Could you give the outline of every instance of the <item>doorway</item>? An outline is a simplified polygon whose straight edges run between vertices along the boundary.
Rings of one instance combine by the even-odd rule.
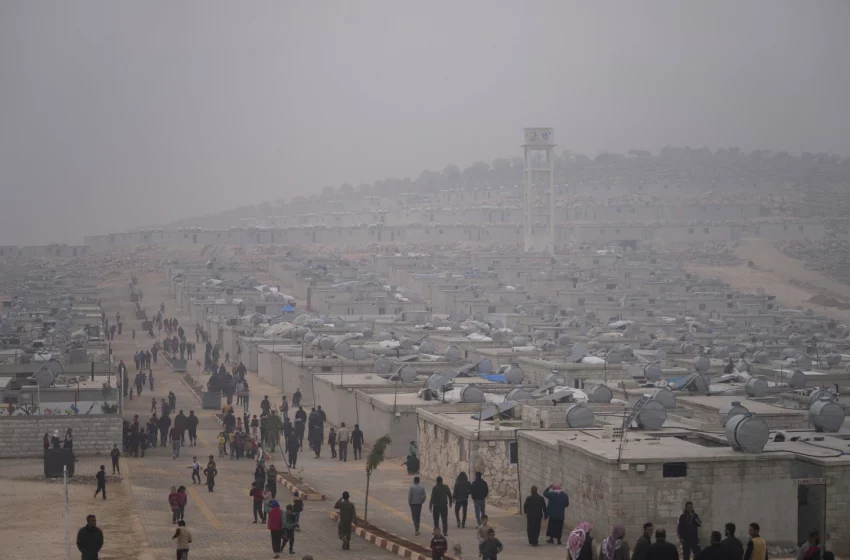
[[[797,486],[798,492],[798,528],[797,543],[799,547],[808,540],[809,533],[813,531],[818,531],[823,541],[825,535],[826,499],[826,484],[800,484]]]

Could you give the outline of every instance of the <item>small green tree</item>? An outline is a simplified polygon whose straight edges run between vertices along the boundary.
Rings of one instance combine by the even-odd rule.
[[[364,511],[364,521],[368,521],[368,505],[370,485],[370,479],[372,474],[385,459],[384,455],[388,446],[392,441],[390,435],[384,435],[377,440],[367,458],[366,463],[366,472],[367,478]]]

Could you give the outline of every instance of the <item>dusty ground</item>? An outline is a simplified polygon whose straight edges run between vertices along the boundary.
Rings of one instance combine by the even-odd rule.
[[[66,553],[63,484],[59,482],[45,481],[31,477],[18,479],[0,478],[0,534],[0,559],[23,559],[34,560],[64,558]],[[133,504],[125,485],[117,482],[108,485],[109,498],[105,501],[93,498],[95,485],[76,481],[69,486],[70,529],[72,545],[72,559],[80,556],[74,544],[77,532],[85,522],[85,517],[92,512],[97,516],[98,524],[108,536],[100,556],[102,560],[140,560],[147,557],[140,556],[141,530],[131,521],[138,516],[133,512]],[[3,469],[4,477],[9,473]]]
[[[768,240],[745,240],[737,247],[736,254],[746,263],[735,266],[702,266],[690,264],[686,265],[687,271],[697,273],[704,277],[716,277],[736,288],[748,292],[754,292],[761,287],[766,293],[775,295],[784,306],[810,308],[817,314],[821,314],[846,323],[850,323],[850,310],[842,309],[850,300],[850,285],[843,284],[815,271],[808,270],[803,262],[785,255]],[[824,298],[838,300],[829,307],[815,304],[818,301],[828,301]],[[748,261],[752,261],[753,266],[748,265]]]

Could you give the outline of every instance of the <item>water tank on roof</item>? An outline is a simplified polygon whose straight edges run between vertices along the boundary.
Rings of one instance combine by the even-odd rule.
[[[749,414],[749,410],[745,407],[738,401],[733,401],[728,408],[720,410],[720,418],[722,426],[726,427],[725,426],[732,417],[739,415],[744,415]]]
[[[784,381],[793,389],[801,389],[805,387],[806,383],[806,379],[805,375],[802,371],[798,370],[787,370],[783,372]]]
[[[610,403],[613,397],[613,392],[607,385],[593,385],[585,388],[584,391],[587,394],[589,403],[596,403],[601,404],[606,403]]]
[[[845,411],[843,406],[833,400],[832,395],[823,395],[821,399],[811,406],[809,411],[810,419],[812,424],[818,432],[836,432],[840,430],[845,418]]]
[[[527,337],[523,336],[515,336],[510,341],[512,346],[517,347],[525,346],[529,343]]]
[[[806,353],[802,353],[795,356],[794,361],[798,370],[807,371],[811,370],[812,364],[812,360]]]
[[[659,401],[650,400],[637,415],[636,420],[639,427],[649,430],[657,430],[662,427],[667,418],[667,410]]]
[[[756,377],[752,377],[748,379],[745,385],[745,390],[748,397],[755,398],[765,397],[768,387],[768,381],[762,376],[758,376]]]
[[[841,355],[836,353],[830,353],[826,355],[826,361],[829,366],[832,367],[839,365],[841,361]]]
[[[781,359],[787,359],[792,358],[800,352],[798,350],[792,347],[786,347],[781,351],[780,356]]]
[[[695,370],[700,373],[708,371],[710,367],[710,362],[709,358],[703,355],[699,355],[694,358],[692,363]]]
[[[413,344],[414,344],[413,340],[408,337],[404,337],[400,342],[400,347],[403,349],[409,349],[413,348]]]
[[[524,376],[524,372],[518,365],[512,364],[507,367],[503,373],[507,383],[514,385],[522,383]]]
[[[766,423],[761,419],[751,414],[735,415],[729,419],[725,426],[725,431],[727,439],[735,450],[751,453],[761,453],[769,439],[769,429]]]
[[[466,403],[483,403],[485,398],[484,393],[480,387],[476,385],[467,385],[461,389],[460,396],[461,402]]]
[[[656,390],[652,398],[654,401],[658,402],[664,406],[668,410],[676,408],[677,401],[676,396],[674,392],[665,388],[661,388]]]
[[[535,330],[533,334],[533,339],[538,340],[544,340],[548,338],[548,334],[545,331],[541,330]]]
[[[753,362],[762,364],[766,364],[770,362],[770,358],[769,353],[763,350],[759,350],[754,353],[752,358]]]
[[[576,404],[568,407],[566,414],[566,423],[568,427],[576,429],[590,428],[594,426],[595,420],[595,414],[591,408],[582,404]]]
[[[563,386],[566,385],[566,377],[561,373],[557,372],[553,372],[545,376],[543,383],[545,385]]]
[[[370,339],[373,337],[374,333],[372,328],[367,327],[362,330],[362,334],[364,339]]]
[[[809,396],[809,406],[812,407],[815,403],[823,399],[823,397],[827,397],[830,400],[836,400],[834,394],[828,389],[821,388],[817,388],[811,392]]]
[[[446,361],[450,363],[454,363],[460,361],[462,354],[460,350],[457,346],[452,345],[447,349],[445,353],[445,357]]]
[[[378,340],[383,341],[388,341],[393,339],[393,334],[387,331],[381,331],[378,336]]]
[[[655,363],[646,364],[643,369],[643,373],[645,378],[649,381],[653,382],[659,380],[662,375],[662,369],[659,363],[655,362]]]
[[[530,392],[520,388],[514,388],[506,394],[505,399],[507,401],[516,401],[531,400],[532,396]]]
[[[425,354],[434,354],[436,351],[436,347],[434,343],[429,340],[425,340],[420,344],[419,348],[419,352]]]
[[[622,354],[617,350],[613,350],[608,352],[605,359],[608,364],[621,364],[623,360]]]

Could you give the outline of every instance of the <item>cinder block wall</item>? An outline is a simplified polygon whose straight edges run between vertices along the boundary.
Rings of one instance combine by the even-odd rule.
[[[74,437],[74,450],[76,454],[85,455],[108,454],[114,443],[122,444],[122,419],[118,414],[110,415],[58,416],[16,416],[0,418],[0,458],[43,457],[43,435],[47,433],[52,437],[54,430],[59,430],[61,440],[67,429],[71,427]]]

